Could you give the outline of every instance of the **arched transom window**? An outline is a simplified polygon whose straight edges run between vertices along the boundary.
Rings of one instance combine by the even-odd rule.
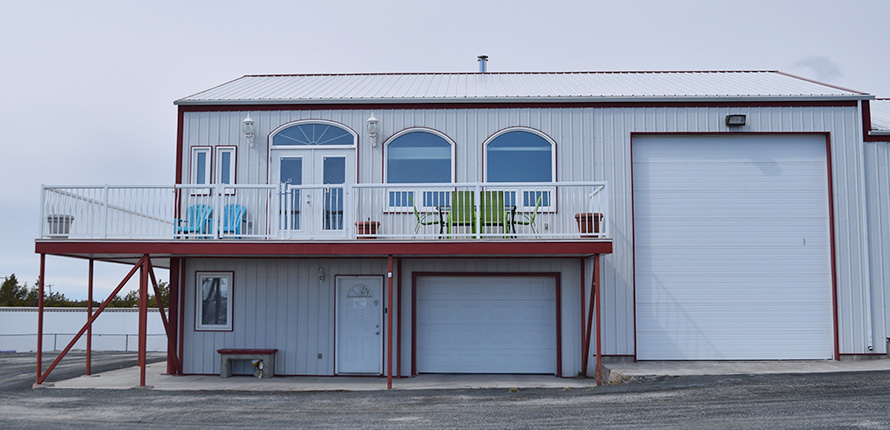
[[[355,144],[355,136],[347,130],[336,125],[325,123],[302,123],[284,128],[273,135],[272,140],[272,146],[350,146]]]

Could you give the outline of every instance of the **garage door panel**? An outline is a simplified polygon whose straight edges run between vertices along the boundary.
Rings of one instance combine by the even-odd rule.
[[[805,208],[810,207],[826,206],[824,193],[805,191],[772,192],[767,195],[760,195],[756,192],[722,193],[712,192],[695,192],[680,190],[653,192],[648,197],[643,193],[636,197],[637,201],[649,198],[646,204],[634,209],[635,217],[646,218],[677,218],[680,214],[708,218],[715,216],[726,219],[739,218],[754,218],[770,219],[777,216],[787,218],[800,214],[812,217],[813,213]],[[695,194],[696,200],[689,200],[690,194]],[[679,201],[683,201],[683,207],[678,206]],[[801,209],[794,209],[803,205]]]
[[[750,218],[729,218],[679,217],[666,215],[650,218],[638,217],[644,222],[634,228],[639,243],[634,244],[640,246],[652,241],[659,242],[693,235],[698,237],[697,241],[712,238],[718,243],[746,243],[752,240],[763,241],[787,241],[791,244],[803,246],[806,237],[806,245],[825,246],[829,243],[828,238],[821,229],[829,221],[824,217],[800,217],[793,220],[798,228],[791,229],[777,223],[767,222],[770,220],[764,217]],[[677,246],[685,245],[685,241],[677,240]]]
[[[780,289],[774,287],[777,280],[771,279],[761,283],[754,281],[750,284],[705,284],[697,285],[693,280],[688,283],[693,288],[669,288],[663,284],[651,285],[640,285],[640,291],[637,295],[637,302],[638,308],[652,304],[657,305],[672,301],[677,303],[689,305],[716,306],[727,305],[732,306],[742,303],[761,303],[767,306],[773,304],[784,304],[802,307],[808,303],[822,305],[831,296],[816,294],[807,294],[812,290],[811,285],[789,285]],[[788,281],[799,281],[794,278]]]
[[[460,300],[448,301],[447,299],[435,300],[417,299],[417,305],[418,313],[423,313],[425,322],[431,324],[440,323],[472,325],[487,324],[515,324],[552,322],[555,317],[554,310],[541,306],[540,301],[518,300],[513,300],[506,303],[498,301],[486,300]]]
[[[453,277],[420,277],[418,281],[416,294],[417,364],[419,373],[555,373],[555,338],[556,334],[555,301],[555,286],[552,279],[524,277],[485,277],[475,278]]]
[[[829,273],[824,262],[819,259],[823,254],[809,249],[793,248],[779,248],[779,250],[767,253],[758,253],[758,249],[737,247],[733,249],[703,246],[696,253],[696,249],[676,249],[677,254],[668,256],[659,253],[657,249],[648,250],[648,254],[651,258],[644,267],[640,267],[639,273],[644,274],[648,273],[655,274],[676,272],[687,273],[691,276],[704,273],[711,273],[720,277],[721,281],[730,275],[745,276],[752,274],[751,268],[756,266],[757,272],[772,273],[782,273],[787,276],[806,275],[815,271],[821,274]],[[684,258],[696,258],[697,263],[696,267],[690,267]],[[638,256],[647,258],[647,249],[642,251]],[[735,257],[730,255],[725,251],[736,251]],[[811,260],[799,261],[811,256]]]
[[[824,172],[824,165],[818,163],[790,165],[784,164],[781,169],[760,176],[771,168],[766,166],[744,166],[740,164],[691,164],[678,171],[676,166],[653,164],[641,165],[635,162],[635,168],[642,167],[652,170],[634,177],[634,188],[642,192],[668,192],[682,190],[693,190],[701,192],[710,192],[721,191],[721,185],[727,182],[734,182],[735,188],[727,192],[754,192],[762,190],[771,191],[773,187],[778,187],[782,190],[803,192],[817,188],[805,179]],[[719,174],[724,181],[702,183],[702,179],[710,179]],[[669,183],[659,180],[668,175],[672,178]]]
[[[830,247],[825,142],[821,136],[695,136],[648,137],[633,140],[635,286],[638,359],[751,359],[830,358],[832,352]]]

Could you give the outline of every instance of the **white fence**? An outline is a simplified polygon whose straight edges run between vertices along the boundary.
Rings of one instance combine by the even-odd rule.
[[[138,309],[130,308],[106,308],[93,324],[92,333],[92,349],[98,351],[138,351]],[[37,341],[38,309],[27,307],[0,307],[0,351],[14,351],[19,352],[36,351]],[[87,308],[44,308],[44,319],[43,351],[63,350],[87,320]],[[167,339],[158,309],[149,309],[147,331],[147,351],[167,351]],[[73,349],[86,350],[86,332],[75,345]]]
[[[256,239],[295,240],[380,238],[385,239],[436,240],[453,238],[467,240],[489,238],[512,239],[554,239],[609,238],[608,186],[603,182],[556,182],[552,183],[511,183],[271,185],[79,186],[43,186],[40,238],[120,239]]]

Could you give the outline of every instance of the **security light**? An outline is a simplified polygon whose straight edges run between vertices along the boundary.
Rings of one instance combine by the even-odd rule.
[[[725,121],[726,125],[731,127],[744,126],[746,123],[746,115],[742,114],[731,114],[726,116],[726,120]]]

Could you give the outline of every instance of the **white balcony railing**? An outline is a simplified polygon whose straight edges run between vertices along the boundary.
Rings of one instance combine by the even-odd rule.
[[[241,239],[300,240],[386,239],[407,240],[470,239],[544,239],[609,238],[608,188],[604,182],[559,182],[555,183],[518,183],[274,185],[74,186],[43,186],[42,194],[40,238],[104,239]]]

